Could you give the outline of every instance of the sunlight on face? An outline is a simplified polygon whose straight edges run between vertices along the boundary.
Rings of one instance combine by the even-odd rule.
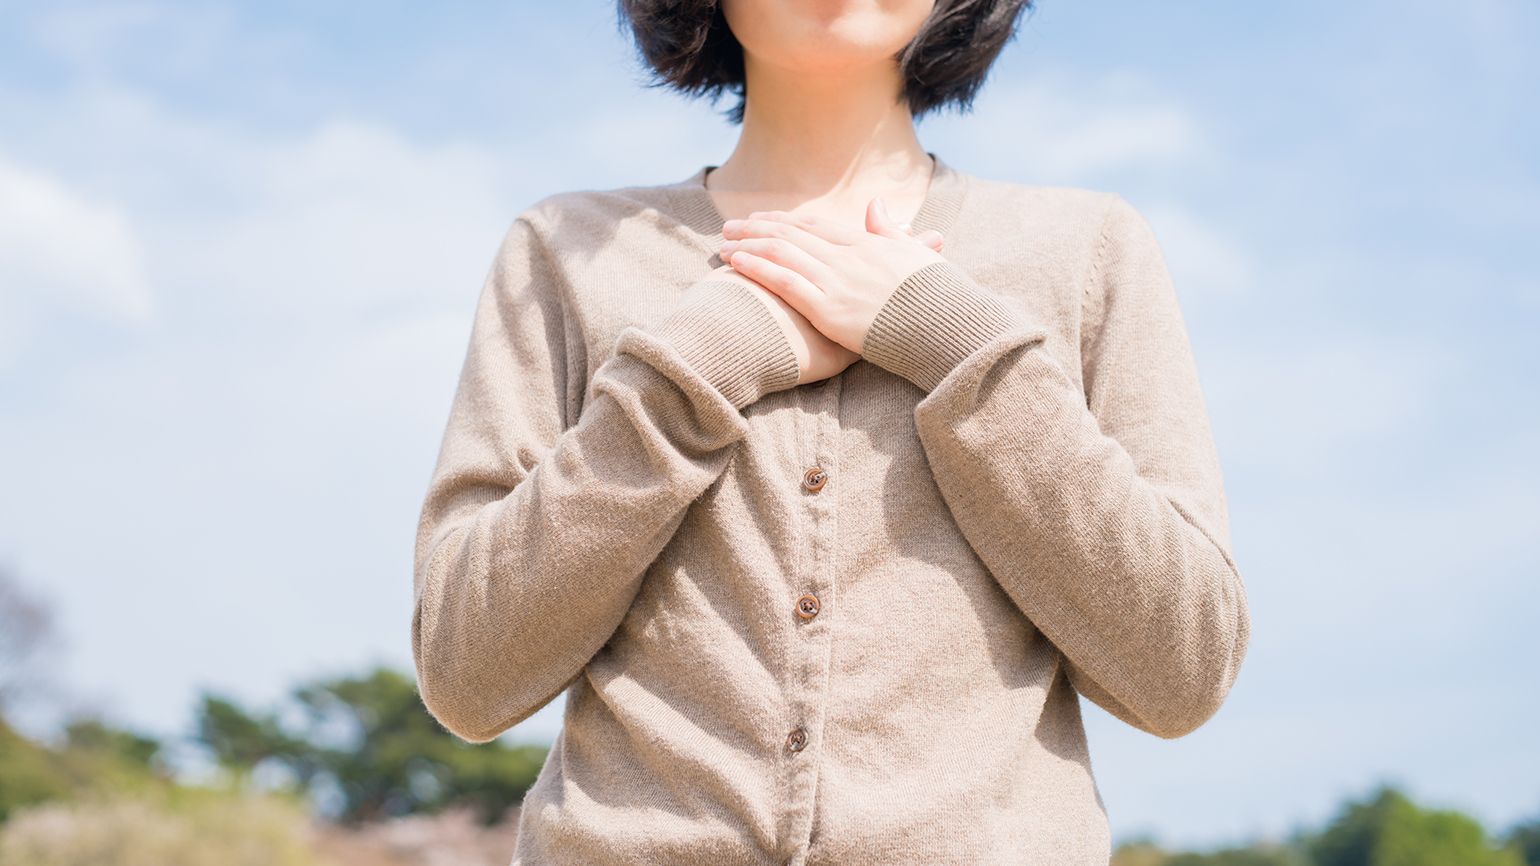
[[[752,60],[762,64],[801,71],[838,71],[871,64],[889,62],[913,37],[934,6],[936,0],[723,0],[723,13],[732,31]]]

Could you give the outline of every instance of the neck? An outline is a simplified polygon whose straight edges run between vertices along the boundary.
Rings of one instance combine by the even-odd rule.
[[[770,209],[804,209],[849,219],[864,219],[865,208],[873,196],[882,195],[890,213],[901,218],[917,209],[930,176],[931,160],[918,139],[908,107],[896,96],[900,84],[895,71],[887,67],[863,67],[832,72],[824,68],[815,75],[756,63],[751,56],[746,59],[747,100],[741,135],[730,157],[709,173],[707,184],[725,212]]]

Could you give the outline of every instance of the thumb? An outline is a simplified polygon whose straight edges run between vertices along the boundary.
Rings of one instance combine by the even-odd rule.
[[[907,225],[901,226],[895,225],[881,197],[873,198],[867,209],[867,230],[873,233],[889,237],[902,238],[909,238]]]

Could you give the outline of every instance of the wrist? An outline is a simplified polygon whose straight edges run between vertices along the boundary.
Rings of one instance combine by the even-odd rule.
[[[959,363],[989,341],[1019,325],[1019,316],[1000,298],[984,289],[947,259],[927,264],[910,273],[878,310],[863,339],[861,353],[866,360],[903,377],[927,392],[933,390]]]
[[[753,296],[755,289],[732,280],[710,276],[686,290],[678,305],[649,330],[672,344],[693,371],[714,387],[739,410],[770,393],[797,385],[802,367],[780,323],[764,302]]]

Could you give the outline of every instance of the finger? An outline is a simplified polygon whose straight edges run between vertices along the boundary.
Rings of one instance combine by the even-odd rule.
[[[731,253],[729,263],[736,270],[759,283],[782,299],[805,318],[816,324],[815,313],[818,303],[822,298],[822,292],[802,275],[791,269],[750,252],[739,250]]]
[[[829,284],[833,274],[825,261],[785,238],[774,237],[766,238],[751,237],[729,242],[732,245],[727,254],[729,258],[738,251],[743,251],[797,273],[814,286],[816,291],[822,292],[821,286]]]
[[[926,230],[914,236],[914,239],[931,247],[939,251],[943,243],[944,239],[941,233],[935,230]]]
[[[826,218],[809,214],[799,214],[781,210],[753,212],[749,215],[748,220],[761,219],[770,220],[797,227],[832,244],[847,245],[854,243],[860,235],[864,233],[851,226]]]
[[[893,220],[880,196],[873,198],[866,209],[866,224],[869,232],[883,236],[898,239],[906,239],[910,237],[907,224],[896,224]]]
[[[768,218],[731,220],[724,224],[723,237],[733,245],[752,239],[778,239],[802,249],[816,258],[826,259],[834,252],[835,244],[799,225],[786,221]]]

